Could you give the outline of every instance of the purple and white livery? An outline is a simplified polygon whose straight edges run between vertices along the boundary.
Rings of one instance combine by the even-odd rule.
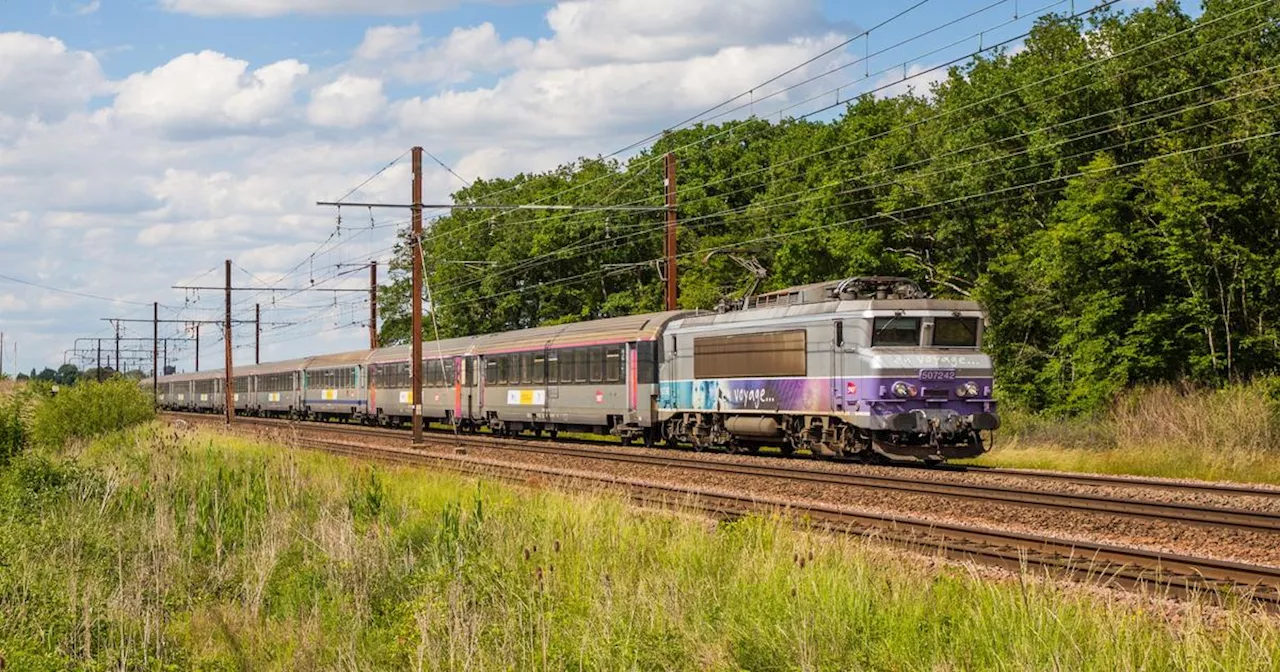
[[[853,278],[840,282],[819,283],[754,297],[744,309],[674,319],[663,333],[658,415],[665,438],[702,447],[719,446],[751,448],[780,443],[784,449],[881,459],[937,461],[980,454],[984,450],[981,432],[998,428],[991,357],[981,351],[984,312],[977,302],[928,299],[913,282],[900,278]]]

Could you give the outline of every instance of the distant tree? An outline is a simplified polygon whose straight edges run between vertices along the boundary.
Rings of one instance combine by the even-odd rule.
[[[57,370],[57,374],[55,378],[55,382],[60,385],[71,385],[75,383],[79,377],[80,373],[79,369],[73,364],[64,364]]]
[[[16,378],[17,382],[25,382],[30,380],[30,376],[24,373],[20,373]]]

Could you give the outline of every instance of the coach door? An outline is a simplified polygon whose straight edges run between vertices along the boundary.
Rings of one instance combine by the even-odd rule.
[[[843,320],[835,320],[832,324],[833,328],[832,345],[830,349],[831,364],[830,369],[832,392],[831,396],[832,410],[837,413],[844,412],[847,405],[854,403],[857,394],[856,385],[853,378],[846,379],[844,370],[845,358],[845,336],[844,329],[845,325]]]
[[[460,356],[454,356],[452,365],[453,379],[453,393],[454,397],[453,412],[453,416],[455,424],[459,422],[463,416],[464,402],[464,384],[466,379],[465,358]]]

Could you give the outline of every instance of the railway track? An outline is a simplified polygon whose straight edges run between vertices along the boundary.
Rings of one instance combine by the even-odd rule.
[[[645,455],[607,451],[576,444],[551,443],[482,435],[435,434],[439,438],[462,446],[574,457],[638,465],[760,477],[906,493],[1096,514],[1119,515],[1143,519],[1258,532],[1280,533],[1280,514],[1265,511],[1130,499],[983,484],[914,479],[909,475],[897,476],[830,472],[762,461],[758,464],[729,463],[678,455]],[[297,426],[301,429],[359,436],[377,436],[401,440],[405,438],[401,431],[339,424],[291,425],[288,421],[258,418],[241,418],[236,422],[267,426]],[[1125,486],[1129,479],[1106,479],[1108,485]],[[1239,489],[1233,487],[1216,493],[1239,494]],[[1064,481],[1077,482],[1077,475],[1065,475]],[[1138,487],[1147,487],[1145,480]]]
[[[905,471],[916,470],[935,472],[968,473],[1015,477],[1078,485],[1173,491],[1177,492],[1221,496],[1250,496],[1280,500],[1280,487],[1255,486],[1231,483],[1209,483],[1131,476],[1121,476],[994,467],[978,465],[939,465],[931,466],[903,464],[894,466]],[[485,433],[459,435],[447,430],[425,428],[425,435],[452,439],[458,436],[485,441],[491,446],[499,442],[510,445],[537,444],[548,440],[536,437],[503,437]],[[307,427],[320,427],[330,431],[374,433],[390,437],[407,438],[407,430],[332,423],[305,423]],[[839,464],[861,464],[853,461],[837,458],[788,457],[780,455],[763,455],[762,460],[786,461],[795,460],[806,462],[818,460]],[[603,448],[618,446],[617,443],[560,437],[556,444]],[[198,413],[164,412],[175,417],[210,418],[217,419],[221,417]],[[236,422],[291,422],[286,420],[249,417],[238,417]]]
[[[936,549],[946,555],[1011,568],[1034,567],[1079,577],[1085,576],[1129,587],[1158,585],[1176,595],[1230,595],[1254,600],[1280,611],[1280,568],[1189,556],[899,516],[860,512],[834,507],[783,500],[530,465],[520,465],[470,456],[429,453],[403,448],[350,443],[302,435],[315,432],[404,440],[404,432],[346,425],[301,424],[258,418],[241,418],[239,424],[295,431],[290,439],[298,445],[361,458],[440,467],[522,481],[550,476],[572,481],[621,487],[640,503],[668,505],[676,501],[722,518],[785,508],[833,530],[873,536],[879,540],[901,546]],[[1280,533],[1280,515],[1257,511],[1150,502],[1012,488],[914,481],[907,477],[866,476],[810,470],[788,466],[729,463],[684,457],[625,454],[487,436],[434,434],[433,444],[532,452],[645,465],[796,480],[1116,515]],[[169,414],[220,423],[217,417],[199,415]]]

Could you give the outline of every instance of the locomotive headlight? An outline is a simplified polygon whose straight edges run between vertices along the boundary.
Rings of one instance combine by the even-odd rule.
[[[962,398],[970,398],[978,396],[979,391],[976,383],[970,381],[962,385],[961,385],[956,388],[956,395]]]
[[[917,391],[915,387],[903,381],[896,381],[891,388],[894,395],[901,398],[914,397]]]

